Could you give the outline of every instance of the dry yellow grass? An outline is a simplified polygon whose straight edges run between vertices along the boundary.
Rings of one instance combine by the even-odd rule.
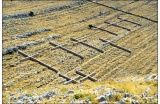
[[[157,48],[157,23],[142,18],[127,14],[99,5],[89,2],[87,2],[81,5],[74,4],[74,1],[13,1],[15,2],[7,1],[3,1],[3,16],[10,15],[10,14],[27,13],[30,11],[34,11],[36,15],[32,17],[22,18],[12,18],[3,20],[3,49],[29,43],[33,41],[36,42],[53,35],[59,34],[61,37],[49,41],[59,44],[67,43],[66,48],[70,49],[75,52],[76,52],[85,57],[85,59],[81,60],[77,57],[60,49],[50,50],[54,47],[50,45],[48,41],[43,43],[26,48],[23,52],[32,55],[39,52],[40,54],[35,58],[49,65],[51,65],[63,59],[63,61],[52,66],[62,73],[72,78],[76,77],[75,70],[81,69],[84,73],[89,74],[96,70],[97,74],[93,76],[101,82],[92,82],[86,81],[83,83],[90,86],[82,86],[84,97],[92,96],[88,91],[88,89],[93,90],[98,86],[109,84],[109,87],[119,89],[123,89],[134,94],[141,94],[145,89],[149,87],[154,90],[148,94],[153,95],[157,93],[157,82],[150,82],[152,81],[144,82],[138,81],[134,82],[127,80],[128,76],[133,77],[137,75],[145,77],[146,75],[157,74],[157,55],[158,57]],[[58,83],[65,80],[61,78],[56,73],[49,70],[47,68],[43,71],[44,66],[32,61],[20,62],[24,57],[16,52],[15,53],[6,55],[3,56],[3,85],[11,83],[11,87],[3,88],[3,98],[5,102],[9,97],[7,92],[16,92],[21,89],[21,92],[29,93],[32,91],[37,94],[43,93],[49,90],[52,90],[54,85],[58,86],[59,91],[66,92],[71,85],[66,86]],[[148,3],[141,1],[129,4],[129,1],[98,1],[101,3],[110,6],[155,20],[157,20],[157,1],[152,1]],[[128,31],[114,26],[108,26],[102,22],[106,20],[109,22],[119,22],[116,15],[120,15],[121,18],[127,18],[132,21],[142,24],[142,26],[134,26],[136,25],[123,21],[118,24],[132,30]],[[90,44],[98,48],[103,48],[104,52],[105,53],[100,53],[97,51],[80,44],[76,46],[73,46],[73,42],[69,39],[72,37],[78,39],[86,39],[88,44]],[[104,48],[103,47],[104,43],[99,40],[99,38],[106,38],[110,40],[115,40],[115,43],[132,51],[132,55],[128,53],[113,47],[109,45]],[[21,35],[32,31],[44,29],[45,28],[50,28],[53,30],[33,35],[27,38],[16,39],[12,39],[12,37]],[[118,34],[117,37],[106,32],[95,29],[92,30],[88,28],[89,23]],[[40,13],[44,10],[46,10],[70,4],[70,8],[48,12]],[[118,83],[114,80],[116,78],[125,80],[124,82]],[[41,70],[40,73],[34,75],[32,74]],[[122,96],[118,95],[113,101]],[[41,88],[37,89],[37,86],[43,85]],[[93,95],[93,101],[93,102],[97,102]],[[92,51],[92,55],[86,56]],[[55,99],[52,99],[44,102],[49,102]],[[8,42],[4,40],[8,38]],[[78,88],[74,90],[78,92]],[[79,21],[84,20],[84,23]],[[102,13],[107,12],[106,15]],[[4,60],[8,58],[10,60]],[[35,81],[41,79],[41,81]],[[43,84],[47,82],[49,84]],[[72,86],[78,86],[77,84]],[[24,76],[31,75],[28,77]],[[101,16],[96,16],[102,14]],[[54,80],[49,81],[50,79]]]

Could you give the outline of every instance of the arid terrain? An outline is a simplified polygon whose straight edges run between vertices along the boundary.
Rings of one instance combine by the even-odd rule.
[[[3,103],[50,103],[100,103],[104,104],[113,103],[121,104],[130,103],[134,104],[145,103],[158,103],[158,94],[157,90],[158,86],[158,48],[157,50],[158,44],[158,1],[154,0],[135,0],[131,1],[127,0],[122,1],[114,0],[111,1],[105,0],[94,1],[90,0],[60,0],[58,1],[2,1],[3,10],[2,23],[3,34],[2,39],[2,43],[3,47],[2,52],[3,56],[2,63],[2,73]]]

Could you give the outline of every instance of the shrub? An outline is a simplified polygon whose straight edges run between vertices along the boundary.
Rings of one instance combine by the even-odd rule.
[[[34,16],[34,12],[30,11],[29,14],[29,16]]]
[[[83,98],[83,94],[79,93],[77,94],[76,95],[75,93],[74,98],[77,99]]]

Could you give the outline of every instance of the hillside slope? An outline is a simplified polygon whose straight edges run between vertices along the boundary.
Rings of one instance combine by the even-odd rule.
[[[3,73],[2,72],[3,80],[3,102],[16,102],[17,100],[13,99],[12,93],[16,97],[25,94],[30,94],[27,96],[32,96],[31,92],[40,96],[40,93],[44,93],[50,90],[57,90],[70,89],[71,85],[74,87],[88,84],[89,88],[86,87],[86,91],[95,89],[99,86],[104,86],[110,88],[118,87],[114,89],[127,91],[135,95],[137,90],[137,95],[141,95],[145,91],[139,92],[142,88],[147,89],[152,89],[148,95],[148,97],[154,96],[151,102],[157,102],[156,98],[157,90],[152,90],[157,88],[158,51],[157,53],[158,40],[157,23],[158,25],[157,12],[157,1],[99,1],[97,2],[81,1],[9,1],[3,1],[3,19],[2,24],[3,32],[2,41],[3,47],[2,51],[3,55],[2,63]],[[96,83],[89,80],[82,82],[77,79],[78,84],[62,85],[67,80],[59,76],[66,76],[69,78],[75,78],[79,75],[75,71],[80,71],[87,75],[95,72],[94,78],[98,79]],[[20,50],[30,56],[37,54],[37,56],[28,59],[32,60],[20,61],[25,58],[25,57],[17,51]],[[132,87],[131,89],[124,87],[125,83],[129,84],[125,86],[141,86],[136,89]],[[109,102],[121,101],[119,100],[123,99],[118,97],[118,100],[114,99],[109,100],[105,99]],[[93,100],[89,99],[93,102],[98,102],[97,98],[99,94],[95,95]],[[58,45],[62,45],[63,49],[54,47],[59,47],[61,46],[51,45],[50,42],[54,43]],[[70,96],[67,102],[74,98],[74,94]],[[72,39],[82,40],[82,42],[77,43]],[[142,99],[136,101],[143,102],[141,103],[148,101],[142,98]],[[49,102],[54,100],[54,98],[48,101],[42,99],[42,102]],[[117,45],[130,51],[124,50],[116,47]],[[109,42],[109,43],[101,41],[100,38]],[[31,10],[35,15],[29,15]],[[66,49],[72,51],[72,53],[66,51]],[[60,100],[56,100],[53,102],[61,102]],[[87,99],[84,97],[80,97],[80,99]],[[118,84],[118,80],[123,83]],[[79,55],[72,54],[74,52]],[[135,78],[134,82],[131,78]],[[85,90],[83,86],[81,90]],[[53,71],[53,68],[58,71]],[[107,86],[108,82],[111,85]],[[87,43],[90,47],[86,46]],[[63,93],[65,91],[59,91]],[[124,96],[123,94],[119,96]]]

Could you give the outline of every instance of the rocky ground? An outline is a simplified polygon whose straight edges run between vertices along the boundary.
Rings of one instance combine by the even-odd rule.
[[[158,80],[156,75],[152,75],[148,76],[143,77],[145,78],[140,78],[137,76],[133,78],[128,78],[127,80],[119,79],[107,81],[92,83],[94,82],[87,81],[83,83],[80,84],[61,85],[50,86],[52,87],[47,91],[42,93],[36,94],[35,90],[31,91],[31,93],[27,93],[19,92],[15,94],[10,94],[12,93],[8,92],[8,95],[11,98],[6,101],[3,102],[6,103],[69,103],[73,104],[78,103],[93,103],[108,104],[112,103],[119,104],[124,104],[129,103],[133,104],[148,103],[157,103],[158,98],[157,89],[158,84],[157,82]],[[41,89],[37,89],[38,92],[41,92]],[[3,95],[3,96],[7,96],[7,95]]]

